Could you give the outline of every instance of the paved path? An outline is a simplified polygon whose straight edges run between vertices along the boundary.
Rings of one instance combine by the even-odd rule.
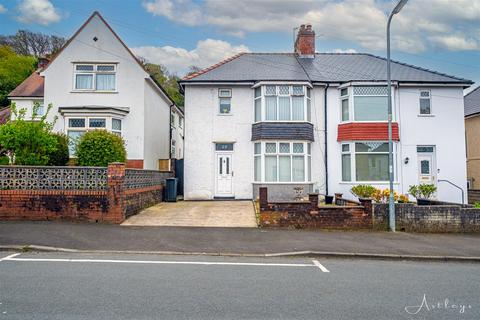
[[[251,228],[200,228],[178,227],[124,227],[116,225],[78,223],[43,222],[0,222],[0,245],[39,245],[88,250],[156,251],[223,253],[256,254],[303,251],[309,251],[412,255],[460,256],[480,257],[480,234],[422,234],[375,232],[308,231],[296,230],[270,230]]]
[[[257,225],[252,201],[181,201],[177,202],[164,202],[146,209],[140,213],[127,219],[121,226],[178,226],[201,227],[248,227],[255,228]]]
[[[480,319],[480,306],[479,293],[480,273],[476,264],[321,259],[316,261],[304,258],[265,258],[143,255],[107,254],[23,253],[5,261],[1,259],[13,253],[0,252],[0,315],[0,319],[286,319],[366,319],[370,320],[405,319]],[[424,296],[429,306],[422,305]],[[329,271],[321,270],[319,264]]]

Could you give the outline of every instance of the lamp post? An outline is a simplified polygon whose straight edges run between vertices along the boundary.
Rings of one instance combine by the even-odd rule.
[[[404,6],[409,0],[400,0],[390,14],[388,19],[387,26],[387,79],[388,101],[388,133],[389,155],[389,189],[390,193],[389,198],[389,226],[391,231],[395,232],[395,214],[394,191],[393,185],[394,179],[394,165],[393,152],[392,129],[392,108],[391,85],[391,72],[390,49],[390,27],[392,19],[394,15],[399,13]]]

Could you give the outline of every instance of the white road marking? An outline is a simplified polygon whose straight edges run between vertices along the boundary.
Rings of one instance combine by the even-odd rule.
[[[328,273],[331,272],[318,261],[316,260],[312,260],[313,264],[319,268],[322,272]]]
[[[15,253],[0,259],[0,261],[9,260],[21,254],[22,253]]]

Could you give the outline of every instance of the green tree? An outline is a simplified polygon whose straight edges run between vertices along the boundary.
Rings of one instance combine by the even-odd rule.
[[[179,89],[178,81],[180,78],[174,74],[170,74],[166,67],[162,65],[149,63],[144,63],[144,67],[153,79],[155,81],[164,88],[168,95],[170,96],[177,106],[184,106],[184,98]]]
[[[35,102],[31,118],[28,120],[25,119],[26,109],[17,110],[16,106],[13,102],[11,106],[12,117],[8,122],[0,126],[0,146],[4,149],[0,151],[7,154],[12,164],[21,165],[47,165],[49,161],[49,155],[57,149],[57,140],[51,132],[55,121],[51,123],[46,120],[49,112],[53,107],[51,103],[48,107],[47,110],[43,116],[39,117],[38,112],[39,104]]]
[[[95,130],[84,133],[78,140],[75,149],[75,154],[77,158],[76,164],[80,166],[89,166],[106,167],[109,163],[116,162],[126,162],[126,153],[124,140],[119,136],[113,133],[108,132],[104,130]]]
[[[55,138],[57,142],[56,147],[56,149],[48,154],[49,159],[48,164],[48,165],[53,166],[63,166],[67,165],[69,161],[69,157],[68,138],[65,134],[61,133],[54,133],[53,135]]]
[[[8,106],[9,102],[8,103],[7,95],[25,79],[34,71],[37,62],[36,58],[30,56],[18,55],[8,46],[0,46],[0,107]]]

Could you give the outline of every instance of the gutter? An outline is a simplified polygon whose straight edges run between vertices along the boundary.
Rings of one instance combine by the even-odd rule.
[[[325,170],[325,184],[326,182],[325,193],[327,195],[329,195],[329,190],[328,185],[329,187],[328,172],[328,156],[327,158],[328,152],[328,138],[327,131],[328,133],[327,126],[327,122],[328,124],[327,117],[327,101],[328,89],[330,84],[328,83],[327,83],[325,88],[324,101],[324,128],[325,148],[324,154]]]

